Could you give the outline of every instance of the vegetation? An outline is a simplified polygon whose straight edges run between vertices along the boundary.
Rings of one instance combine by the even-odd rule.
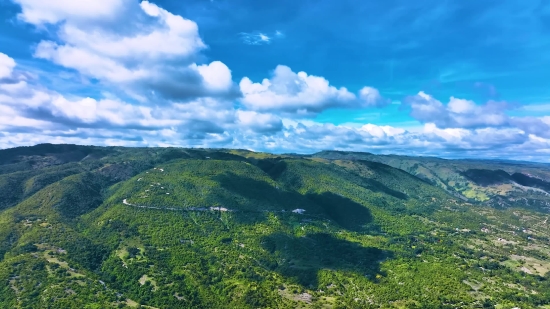
[[[532,163],[513,161],[465,160],[448,160],[426,157],[410,157],[390,155],[375,155],[367,153],[362,153],[331,151],[323,151],[310,157],[337,160],[365,160],[383,163],[405,171],[422,179],[446,191],[450,194],[465,201],[474,202],[482,202],[489,206],[501,208],[510,208],[519,207],[536,210],[550,211],[550,197],[547,193],[550,189],[550,164]]]
[[[538,165],[491,162],[450,161],[429,158],[387,157],[356,153],[326,152],[306,157],[294,155],[279,156],[242,150],[102,147],[66,145],[40,145],[0,150],[0,281],[0,308],[397,308],[550,308],[550,257],[547,199],[550,168]],[[515,186],[513,190],[498,191],[499,186]],[[466,198],[468,189],[474,192],[471,199]],[[410,163],[417,160],[414,172]]]

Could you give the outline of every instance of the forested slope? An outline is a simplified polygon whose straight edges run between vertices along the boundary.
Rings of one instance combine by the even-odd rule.
[[[547,308],[550,303],[550,275],[548,213],[543,207],[515,207],[513,201],[504,206],[462,201],[431,181],[368,158],[369,154],[349,158],[321,155],[310,157],[256,153],[243,150],[97,147],[66,145],[40,145],[0,151],[0,280],[5,283],[0,289],[0,308],[118,308],[142,306],[146,308],[451,308]],[[494,175],[469,169],[463,176],[483,184],[497,177],[523,183],[542,191],[546,190],[542,173],[525,180],[510,171]],[[476,165],[483,170],[492,170],[493,166]]]
[[[334,160],[348,160],[352,161],[365,160],[383,163],[405,171],[445,190],[450,194],[466,201],[483,203],[490,206],[502,208],[513,207],[521,207],[550,213],[550,164],[509,161],[471,160],[448,160],[430,157],[414,157],[391,155],[375,155],[368,153],[363,153],[332,151],[322,151],[310,157]]]

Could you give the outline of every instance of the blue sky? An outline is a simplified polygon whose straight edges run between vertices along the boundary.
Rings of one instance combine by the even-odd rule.
[[[290,1],[217,0],[159,1],[119,0],[72,1],[65,0],[0,0],[0,147],[4,148],[43,142],[139,146],[226,147],[264,151],[309,153],[325,149],[332,149],[452,157],[498,158],[549,161],[550,144],[550,3],[542,0],[498,1],[389,0],[385,1],[319,0]]]

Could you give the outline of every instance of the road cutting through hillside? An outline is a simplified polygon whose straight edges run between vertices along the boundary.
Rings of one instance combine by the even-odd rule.
[[[238,210],[234,210],[223,207],[214,206],[210,207],[191,207],[187,208],[165,207],[161,207],[140,205],[136,205],[128,202],[127,199],[123,199],[122,203],[125,205],[137,208],[146,209],[160,210],[171,211],[182,211],[187,212],[191,211],[208,212],[212,211],[225,212],[238,212]],[[305,214],[306,210],[302,209],[293,209],[295,210],[288,211],[284,210],[276,211],[263,210],[259,211],[250,210],[244,211],[241,210],[241,212],[254,212],[261,213],[259,212],[270,213],[289,213],[298,214],[302,216],[312,217],[316,218],[327,219],[322,216],[309,214]]]
[[[134,207],[138,208],[151,209],[160,210],[181,211],[217,211],[226,212],[230,212],[234,211],[223,207],[216,207],[202,208],[196,207],[186,208],[164,207],[146,206],[142,205],[138,205],[132,204],[127,201],[127,199],[123,199],[123,204]]]

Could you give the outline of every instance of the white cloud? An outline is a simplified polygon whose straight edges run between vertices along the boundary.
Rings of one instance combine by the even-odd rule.
[[[232,84],[232,79],[231,72],[226,65],[219,61],[215,61],[207,65],[201,65],[196,68],[202,77],[203,77],[206,88],[213,91],[223,91],[231,88]]]
[[[112,59],[98,55],[93,52],[73,46],[63,45],[59,45],[51,41],[43,41],[39,43],[35,52],[35,57],[46,59],[65,67],[75,69],[84,75],[98,79],[117,83],[128,82],[151,77],[151,72],[143,67],[131,69]]]
[[[359,92],[359,96],[364,106],[369,107],[383,107],[391,103],[391,101],[383,98],[380,94],[378,90],[372,87],[370,87],[364,86]]]
[[[278,66],[270,77],[256,83],[246,77],[240,81],[240,89],[235,88],[230,69],[221,61],[199,62],[201,52],[207,47],[200,37],[196,23],[169,12],[150,2],[126,0],[67,1],[13,0],[22,6],[21,20],[35,25],[41,30],[54,30],[55,36],[36,45],[35,56],[74,70],[87,77],[99,80],[101,86],[114,85],[147,103],[127,102],[103,88],[105,95],[94,97],[73,95],[38,84],[39,80],[21,69],[12,58],[0,52],[0,148],[48,142],[104,145],[153,146],[233,147],[280,152],[312,152],[329,149],[424,155],[472,156],[525,158],[547,160],[550,152],[550,117],[508,117],[505,112],[511,107],[505,103],[491,101],[481,106],[472,101],[452,97],[445,104],[423,92],[406,99],[404,105],[410,108],[412,116],[425,125],[418,128],[403,128],[366,123],[366,119],[352,124],[319,123],[306,118],[329,108],[351,108],[382,107],[389,104],[374,87],[364,87],[354,94],[344,87],[336,87],[323,77],[292,71],[288,66]],[[284,36],[281,32],[245,34],[241,38],[264,45]],[[240,108],[236,109],[233,100],[241,90],[243,95]],[[531,111],[545,110],[547,106],[533,106]]]
[[[379,153],[391,153],[409,155],[440,155],[445,154],[446,157],[502,157],[503,152],[517,159],[525,158],[531,150],[537,145],[542,149],[549,149],[550,139],[539,138],[535,142],[535,138],[517,129],[495,128],[469,130],[465,129],[442,129],[433,124],[426,124],[422,130],[414,132],[390,126],[380,126],[372,124],[367,124],[360,128],[351,127],[343,125],[325,124],[308,122],[307,124],[295,120],[291,121],[284,121],[285,127],[280,133],[260,138],[238,140],[234,142],[239,147],[244,147],[247,142],[260,150],[272,150],[283,149],[287,152],[309,153],[326,149],[331,149],[351,151],[363,151]],[[538,160],[549,160],[539,156]],[[260,139],[264,144],[257,143]],[[544,143],[548,143],[543,148]]]
[[[468,132],[472,129],[479,133],[478,136],[482,136],[483,130],[494,130],[498,128],[500,132],[507,132],[506,136],[491,135],[495,138],[504,138],[506,141],[509,136],[517,136],[517,134],[510,132],[520,132],[550,138],[550,124],[547,117],[510,117],[505,113],[513,107],[505,102],[500,102],[490,101],[482,105],[478,105],[472,101],[451,97],[447,106],[424,92],[421,92],[416,95],[407,98],[404,104],[411,108],[411,116],[422,122],[427,123],[428,127],[433,126],[445,129],[444,136],[450,132]],[[511,140],[511,143],[524,138],[523,137]],[[486,143],[489,144],[493,141],[487,140]]]
[[[213,99],[200,99],[184,104],[172,104],[162,107],[156,106],[131,104],[113,97],[99,99],[75,96],[67,97],[55,91],[47,89],[30,81],[21,80],[15,83],[11,81],[5,82],[0,81],[0,93],[1,129],[18,128],[33,129],[37,131],[46,130],[61,130],[85,128],[100,128],[116,130],[153,130],[165,128],[177,128],[182,131],[195,130],[205,132],[220,130],[211,128],[230,125],[235,122],[235,111],[231,104]],[[215,88],[227,81],[227,75],[225,79],[208,79],[208,85]],[[216,67],[224,64],[215,64],[211,66],[202,68],[216,72]],[[15,66],[14,62],[9,61],[11,67]],[[199,128],[196,123],[203,123]]]
[[[271,36],[262,32],[252,32],[254,33],[243,32],[239,33],[239,35],[243,43],[249,45],[257,45],[270,44],[273,40],[274,39],[279,39],[284,37],[284,36],[281,32],[277,31]]]
[[[519,160],[528,154],[529,159],[547,160],[547,153],[543,150],[550,150],[550,139],[536,134],[529,134],[518,128],[439,128],[435,123],[426,123],[422,129],[409,131],[402,128],[376,125],[369,123],[359,127],[318,123],[312,120],[282,119],[275,114],[246,110],[235,110],[230,102],[207,98],[198,99],[184,104],[178,103],[162,107],[141,106],[130,104],[115,98],[94,99],[90,98],[68,98],[56,92],[47,90],[21,81],[18,86],[0,96],[0,147],[9,147],[47,142],[107,145],[148,146],[236,147],[264,151],[309,153],[325,149],[331,149],[414,155],[439,155],[500,157],[504,152]],[[546,123],[548,118],[540,121]]]
[[[411,108],[411,116],[424,123],[434,123],[443,128],[467,128],[496,127],[507,126],[509,123],[509,117],[504,113],[512,107],[504,102],[490,101],[483,105],[477,105],[472,101],[451,97],[449,103],[445,105],[431,96],[421,91],[417,95],[407,97],[403,104]]]
[[[91,32],[87,30],[91,26],[69,22],[60,28],[59,36],[66,44],[79,47],[100,55],[113,59],[130,60],[138,60],[143,62],[165,60],[175,57],[179,59],[192,57],[199,51],[206,47],[198,33],[198,27],[195,22],[173,14],[147,1],[142,1],[139,7],[141,11],[136,6],[134,17],[140,18],[144,12],[150,18],[145,18],[138,26],[143,27],[143,31],[126,33],[121,33],[110,27],[105,27],[99,23],[93,26],[99,26]],[[153,24],[147,27],[147,21]],[[118,16],[124,19],[125,16]]]
[[[272,39],[270,37],[262,33],[258,34],[259,39],[264,42],[268,42]]]
[[[42,121],[42,120],[24,117],[19,115],[18,111],[11,107],[7,106],[0,105],[0,131],[8,129],[12,127],[29,127],[42,128],[48,125],[47,121]]]
[[[26,22],[38,25],[49,23],[53,24],[67,19],[86,20],[112,18],[121,11],[123,10],[125,4],[131,3],[129,0],[103,0],[85,1],[63,0],[50,0],[46,1],[38,0],[12,0],[20,5],[23,12],[19,14],[19,18]]]
[[[510,120],[510,124],[515,127],[519,128],[528,133],[548,138],[550,138],[550,117],[546,116],[547,117],[512,117]]]
[[[267,34],[264,32],[255,31],[257,32],[243,32],[239,33],[241,40],[244,44],[251,45],[262,45],[269,44],[276,40],[285,38],[285,34],[277,29],[276,31],[271,34]]]
[[[379,138],[395,136],[402,134],[403,134],[407,131],[401,128],[397,128],[390,126],[380,126],[372,124],[369,123],[361,127],[361,130],[365,131],[374,136]]]
[[[1,53],[0,54],[0,78],[5,78],[11,76],[13,70],[16,64],[14,60],[10,57],[5,54]]]
[[[243,95],[242,102],[249,109],[262,111],[273,110],[277,110],[290,113],[307,114],[316,113],[328,108],[337,107],[356,108],[377,105],[379,101],[383,100],[376,89],[368,87],[363,88],[360,93],[360,99],[344,87],[337,88],[329,84],[329,81],[322,77],[309,75],[305,72],[294,73],[289,67],[282,65],[278,65],[274,71],[270,79],[265,79],[260,83],[254,83],[248,77],[244,77],[240,83],[240,89]]]
[[[40,42],[35,51],[35,57],[45,59],[67,68],[74,69],[83,75],[104,82],[110,86],[118,87],[134,97],[143,101],[164,99],[175,100],[188,100],[199,97],[212,96],[233,98],[238,96],[238,90],[232,81],[231,72],[226,65],[218,61],[214,61],[208,64],[197,64],[196,61],[206,46],[199,35],[197,23],[171,13],[153,3],[146,1],[139,2],[130,0],[100,1],[96,4],[85,3],[83,7],[89,6],[89,11],[66,1],[56,0],[46,6],[42,1],[19,0],[23,10],[21,19],[39,26],[46,24],[55,24],[57,31],[57,39]]]
[[[246,111],[238,110],[237,112],[238,124],[239,128],[237,129],[251,130],[254,132],[263,132],[263,133],[280,131],[283,127],[282,121],[279,117],[272,114],[259,113],[252,111]]]
[[[448,104],[448,110],[454,113],[461,114],[469,114],[474,113],[477,107],[476,104],[472,101],[469,100],[459,99],[452,97],[451,98]]]
[[[230,143],[234,134],[274,133],[283,129],[281,119],[274,115],[234,109],[233,102],[229,101],[206,97],[182,103],[172,103],[161,106],[130,104],[110,94],[100,99],[88,97],[66,96],[30,82],[7,83],[0,81],[0,131],[3,136],[7,135],[19,141],[23,134],[38,134],[44,137],[44,141],[59,141],[61,136],[68,141],[73,141],[76,136],[87,141],[93,138],[105,139],[97,143],[106,145],[116,143],[123,145],[139,143],[143,145],[178,145],[211,146],[223,143]],[[227,75],[219,74],[227,67],[219,62],[206,66],[198,66],[195,70],[204,70],[207,86],[215,90],[232,81]]]

